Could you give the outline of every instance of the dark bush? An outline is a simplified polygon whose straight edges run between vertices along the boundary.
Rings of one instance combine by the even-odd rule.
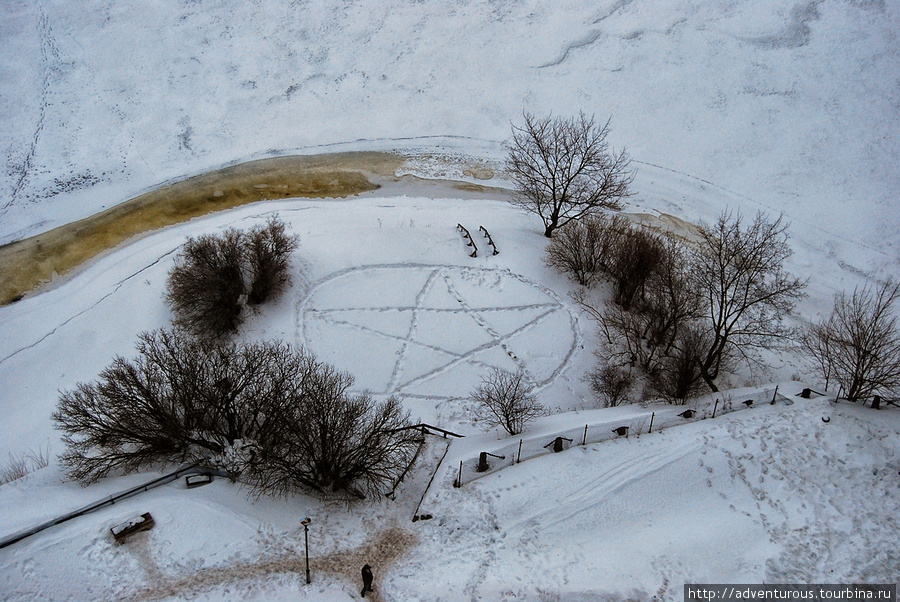
[[[218,236],[204,235],[186,242],[169,276],[166,299],[175,314],[175,324],[199,337],[218,338],[236,331],[241,322],[242,305],[241,300],[244,290],[242,234],[231,228]]]
[[[609,365],[600,365],[587,375],[588,382],[592,391],[597,398],[605,403],[607,407],[614,407],[626,402],[634,382],[634,378],[629,370],[620,367]]]
[[[53,418],[63,432],[66,449],[60,460],[74,479],[92,482],[114,471],[129,472],[150,465],[192,462],[225,469],[232,477],[246,482],[257,493],[286,493],[298,489],[357,494],[388,485],[407,467],[417,444],[411,430],[401,430],[409,421],[396,399],[377,404],[367,397],[348,395],[352,377],[316,360],[312,355],[280,342],[255,343],[241,346],[194,340],[174,330],[141,334],[137,357],[131,360],[118,357],[101,373],[99,382],[79,385],[73,391],[63,392]]]
[[[709,343],[702,331],[693,326],[682,330],[667,353],[661,355],[649,377],[651,391],[672,403],[683,404],[689,399],[698,395],[703,391],[705,386],[700,369],[700,360]]]
[[[607,268],[615,286],[615,302],[628,310],[636,301],[644,298],[645,284],[663,260],[665,255],[665,246],[660,236],[641,226],[628,226],[617,230],[617,235],[612,252],[612,260]]]
[[[601,215],[592,215],[579,220],[570,222],[558,230],[547,247],[545,257],[545,263],[559,272],[570,276],[581,285],[591,287],[604,272],[610,261],[610,257],[614,250],[618,230],[625,227],[624,219],[617,217],[611,218]]]
[[[291,254],[298,244],[298,237],[286,234],[286,225],[273,216],[265,226],[257,226],[246,235],[244,244],[250,279],[248,301],[249,305],[259,305],[280,293],[289,282],[288,266]]]
[[[274,216],[263,226],[254,227],[248,234],[231,228],[219,235],[204,235],[186,242],[169,276],[166,299],[175,314],[174,324],[198,337],[216,339],[234,333],[242,323],[244,301],[253,306],[261,304],[278,295],[290,281],[288,271],[290,255],[297,246],[297,236],[286,235],[286,225]]]

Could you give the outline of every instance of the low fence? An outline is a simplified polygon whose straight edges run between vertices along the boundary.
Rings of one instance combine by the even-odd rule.
[[[781,394],[775,388],[742,395],[725,394],[709,401],[686,406],[674,406],[657,409],[628,419],[581,425],[539,437],[524,437],[507,441],[480,453],[478,457],[462,461],[456,468],[454,486],[458,487],[482,477],[496,472],[514,464],[551,453],[563,451],[574,445],[583,445],[638,436],[691,422],[712,418],[762,405],[781,403],[789,406],[793,401]]]

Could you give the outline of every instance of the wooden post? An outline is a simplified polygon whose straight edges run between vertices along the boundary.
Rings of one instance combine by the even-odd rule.
[[[712,418],[715,418],[716,414],[717,407],[719,402],[718,397],[715,401],[714,409],[713,411]]]
[[[582,446],[586,445],[586,436],[588,428],[588,425],[585,425],[583,437],[583,441]]]
[[[458,488],[462,486],[461,478],[462,472],[463,462],[461,459],[460,463],[459,472],[459,476],[454,486]]]
[[[773,405],[776,403],[776,399],[778,391],[778,385],[776,385],[776,388],[773,394],[773,396],[771,401],[771,405]]]
[[[476,468],[476,472],[485,472],[489,469],[489,465],[487,461],[487,452],[480,452],[479,457],[478,464]]]
[[[653,423],[655,416],[655,412],[652,412],[651,417],[650,426],[649,424],[648,434],[651,433],[652,433],[652,429]]]
[[[520,439],[517,456],[516,463],[519,463],[521,460],[521,453],[523,441],[523,439]]]

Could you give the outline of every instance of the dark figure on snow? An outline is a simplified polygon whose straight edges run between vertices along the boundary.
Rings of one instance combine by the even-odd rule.
[[[362,569],[362,577],[364,586],[361,592],[361,596],[365,597],[366,592],[372,592],[373,573],[369,564],[365,564]]]

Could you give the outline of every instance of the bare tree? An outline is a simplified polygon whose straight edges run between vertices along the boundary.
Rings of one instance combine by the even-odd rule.
[[[661,347],[663,355],[667,354],[684,327],[688,326],[700,317],[701,295],[692,278],[693,272],[690,255],[682,243],[670,239],[665,244],[662,259],[648,279],[646,285],[646,293],[640,307],[641,312],[649,316],[647,336],[651,345]]]
[[[514,373],[495,367],[482,380],[481,384],[471,393],[471,399],[479,405],[479,415],[489,426],[500,426],[511,435],[521,433],[527,423],[544,413],[544,409],[537,401],[535,396],[531,393],[524,373],[520,371]]]
[[[517,185],[517,204],[542,218],[545,228],[544,235],[549,238],[557,228],[601,209],[620,209],[620,200],[630,195],[628,188],[633,179],[629,156],[624,150],[618,153],[611,152],[607,140],[609,133],[609,120],[601,126],[583,113],[571,119],[545,117],[541,119],[525,112],[523,127],[513,126],[506,167]]]
[[[78,383],[74,390],[63,393],[53,417],[64,434],[66,449],[61,459],[72,477],[85,482],[94,481],[115,470],[129,472],[150,464],[165,464],[192,461],[215,464],[239,441],[255,439],[257,433],[280,424],[276,403],[303,371],[307,356],[281,343],[262,343],[240,346],[193,339],[177,331],[141,333],[137,357],[133,359],[118,357],[101,373],[99,383]]]
[[[614,407],[626,402],[634,382],[634,377],[630,371],[621,367],[607,364],[601,364],[587,374],[587,381],[594,395],[600,400],[606,403],[606,407]]]
[[[316,360],[313,355],[280,342],[239,345],[194,340],[175,330],[142,334],[136,359],[117,358],[101,373],[99,383],[80,384],[73,390],[62,394],[53,418],[64,433],[65,451],[60,460],[73,478],[90,483],[114,471],[130,472],[149,465],[192,462],[226,469],[233,478],[246,482],[255,493],[282,494],[298,489],[359,494],[387,485],[408,466],[418,443],[408,427],[408,416],[394,398],[378,405],[366,395],[352,396],[347,393],[352,377]]]
[[[802,340],[805,347],[819,364],[827,381],[831,376],[838,381],[847,399],[854,401],[867,398],[875,394],[896,395],[900,389],[900,325],[892,308],[900,293],[900,284],[889,280],[876,287],[856,288],[849,297],[842,292],[836,299],[833,310],[828,319],[810,327]]]
[[[805,281],[793,277],[784,270],[784,263],[791,253],[787,240],[787,226],[780,217],[772,222],[760,213],[745,227],[741,216],[724,212],[715,224],[701,226],[699,247],[695,257],[693,274],[702,297],[702,321],[709,343],[700,360],[700,371],[703,379],[712,391],[718,391],[715,381],[728,358],[734,353],[750,360],[753,349],[785,336],[787,332],[781,320],[793,310],[795,302],[803,296]]]
[[[245,290],[243,267],[242,233],[230,228],[220,236],[206,235],[189,239],[185,244],[169,275],[166,299],[175,314],[175,324],[200,337],[218,338],[234,332],[240,326],[242,309],[241,299]]]
[[[298,236],[286,234],[286,225],[276,217],[271,217],[265,226],[254,227],[246,236],[244,244],[250,275],[250,284],[247,302],[251,305],[258,305],[264,303],[271,297],[282,291],[289,281],[288,269],[290,256],[298,244]]]

